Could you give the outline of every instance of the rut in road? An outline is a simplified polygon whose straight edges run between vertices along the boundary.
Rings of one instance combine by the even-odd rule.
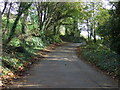
[[[58,47],[53,51],[49,53],[47,53],[47,56],[38,62],[39,63],[33,65],[31,69],[28,72],[27,70],[28,75],[26,75],[22,78],[13,82],[13,86],[12,84],[11,87],[19,87],[36,88],[85,88],[83,87],[96,88],[113,87],[117,87],[117,82],[112,79],[109,77],[96,70],[96,69],[89,65],[85,63],[77,57],[75,49],[77,49],[75,48],[81,44],[79,43],[68,43],[68,44],[61,46]]]

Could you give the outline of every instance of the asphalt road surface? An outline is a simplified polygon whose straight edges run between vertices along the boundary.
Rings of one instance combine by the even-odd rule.
[[[46,57],[41,60],[37,63],[32,66],[25,76],[20,79],[13,82],[13,83],[14,84],[9,86],[14,87],[21,88],[19,87],[28,88],[114,88],[118,87],[118,82],[109,77],[105,75],[101,72],[97,70],[90,65],[86,64],[83,60],[81,60],[77,57],[75,49],[77,49],[75,48],[81,44],[79,43],[68,43],[68,44],[61,46],[57,47],[54,51],[47,53]]]

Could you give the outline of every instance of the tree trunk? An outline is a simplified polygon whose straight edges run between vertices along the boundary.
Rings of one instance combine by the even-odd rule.
[[[53,36],[54,35],[56,35],[56,26],[54,26]]]
[[[8,2],[5,2],[4,8],[1,14],[4,14],[4,12],[7,6]]]
[[[15,32],[16,27],[20,18],[23,12],[24,13],[32,4],[33,3],[28,4],[25,8],[21,10],[21,8],[24,8],[22,7],[21,7],[23,3],[22,1],[19,8],[19,10],[18,15],[14,22],[12,27],[8,38],[4,43],[4,45],[7,45],[11,40],[12,39]]]
[[[88,22],[89,22],[87,18],[86,22],[87,20],[87,26],[88,38],[88,42],[90,39],[90,35]]]
[[[8,11],[7,18],[6,26],[5,31],[7,28],[8,27],[9,29],[8,25],[9,27],[9,20],[10,16],[9,18],[10,14],[10,11],[12,6],[12,2],[11,1],[10,6]],[[3,34],[6,32],[6,30],[5,32]]]
[[[27,10],[24,14],[23,18],[22,19],[22,34],[23,34],[27,33],[25,32],[26,20],[28,15],[28,11]]]
[[[41,31],[43,23],[42,25],[42,9],[43,11],[42,3],[40,2],[38,2],[37,9],[38,14],[38,18],[39,22],[38,20],[39,24],[39,27],[40,31]]]
[[[96,31],[94,29],[94,36],[93,34],[94,42],[95,44],[96,42]]]
[[[94,43],[96,43],[96,36],[95,23],[95,3],[93,1],[93,33]]]

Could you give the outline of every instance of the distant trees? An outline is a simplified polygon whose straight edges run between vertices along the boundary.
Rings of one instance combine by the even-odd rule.
[[[66,35],[69,38],[70,35],[74,37],[80,37],[80,32],[81,32],[78,27],[78,24],[84,24],[87,26],[88,38],[88,42],[91,41],[95,43],[97,43],[96,35],[97,37],[97,35],[101,38],[101,42],[112,49],[119,53],[120,53],[119,47],[120,43],[119,40],[120,36],[119,34],[120,12],[119,8],[120,6],[120,2],[118,2],[112,3],[114,8],[116,9],[108,10],[104,8],[103,7],[101,2],[92,2],[86,3],[72,2],[74,3],[68,2],[36,2],[32,3],[24,2],[5,2],[4,5],[2,12],[2,16],[3,16],[2,20],[3,28],[3,45],[7,45],[11,42],[13,38],[17,38],[22,42],[20,43],[25,43],[25,37],[31,36],[40,38],[40,39],[46,43],[51,43],[56,42],[60,40],[60,34],[59,29],[61,25],[64,25],[65,29]],[[13,14],[12,14],[12,11],[18,12]]]
[[[33,3],[23,2],[5,2],[4,4],[4,8],[2,12],[3,16],[3,29],[4,27],[3,34],[3,42],[4,46],[8,45],[12,40],[13,38],[17,38],[23,43],[25,39],[25,36],[33,36],[41,38],[43,41],[48,42],[49,42],[50,39],[56,39],[56,37],[59,38],[59,27],[63,24],[62,22],[69,20],[69,18],[73,19],[74,22],[72,22],[73,28],[70,29],[74,29],[70,31],[74,33],[76,28],[77,30],[77,26],[78,20],[80,16],[79,16],[81,12],[82,8],[79,3],[58,2],[37,2]],[[12,14],[12,10],[17,13]],[[15,6],[17,7],[14,7]]]
[[[66,19],[69,20],[68,18],[72,18],[73,19],[77,18],[78,21],[79,17],[78,19],[77,15],[79,15],[81,11],[80,8],[82,8],[79,3],[75,3],[61,2],[46,2],[48,3],[44,2],[38,2],[36,6],[37,7],[38,15],[38,20],[40,32],[41,33],[43,34],[41,35],[45,35],[46,30],[50,30],[50,28],[52,32],[53,30],[52,34],[53,32],[53,35],[59,35],[59,29],[60,25],[62,25]],[[74,32],[74,30],[75,29],[73,28],[77,29],[77,27],[76,27],[72,28],[73,30],[70,31]],[[76,26],[78,22],[74,24],[72,25],[75,26]],[[75,14],[76,14],[77,14],[76,17]],[[79,4],[79,9],[78,7]],[[67,22],[69,22],[68,20]]]
[[[109,17],[109,15],[106,9],[102,7],[102,3],[100,2],[91,2],[84,4],[83,10],[84,8],[84,16],[83,14],[84,21],[85,25],[86,23],[87,29],[86,31],[88,32],[88,41],[91,41],[92,39],[92,37],[95,44],[97,40],[96,39],[96,35],[98,35],[98,26],[102,24],[104,24],[104,23]]]

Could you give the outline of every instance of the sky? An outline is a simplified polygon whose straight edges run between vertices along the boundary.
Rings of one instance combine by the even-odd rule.
[[[102,1],[103,2],[103,6],[108,9],[112,8],[110,7],[112,6],[108,5],[109,1],[107,0],[99,0],[97,1]],[[0,11],[2,11],[4,7],[3,1],[6,1],[4,0],[0,0]],[[12,2],[17,0],[9,0],[7,1],[12,1]],[[89,1],[96,1],[94,0],[88,0]],[[86,1],[86,0],[82,0],[82,1]],[[72,1],[74,0],[70,0]],[[14,13],[13,11],[12,13]],[[28,1],[29,1],[30,0],[28,0]],[[33,1],[34,1],[35,0],[33,0]],[[14,4],[14,6],[15,6],[15,5]],[[15,11],[15,13],[16,13],[16,12]]]
[[[109,5],[109,1],[107,0],[103,0],[101,1],[105,4],[102,5],[107,9],[109,9],[113,6]]]

